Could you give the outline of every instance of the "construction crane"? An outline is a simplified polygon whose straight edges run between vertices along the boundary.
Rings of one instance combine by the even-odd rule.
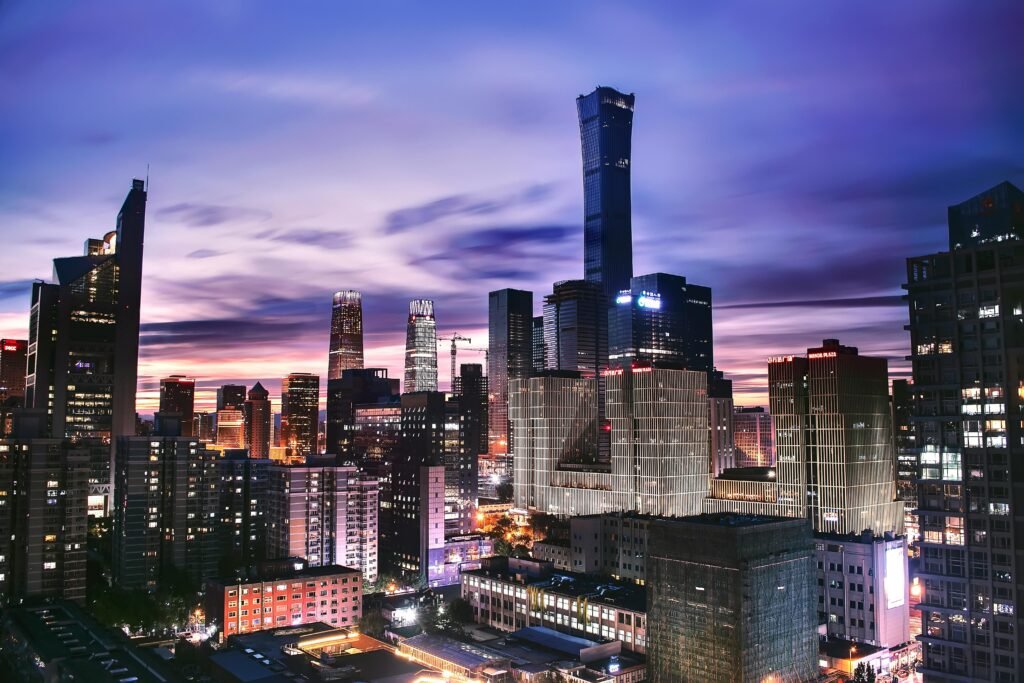
[[[438,336],[436,341],[451,341],[450,351],[451,357],[451,381],[450,390],[454,392],[457,369],[456,361],[457,349],[457,342],[462,341],[462,342],[471,343],[471,339],[467,337],[461,336],[458,332],[454,332],[450,335],[446,336]]]
[[[478,348],[466,347],[462,350],[467,351],[483,353],[484,355],[484,374],[487,374],[487,367],[489,355],[489,348]]]

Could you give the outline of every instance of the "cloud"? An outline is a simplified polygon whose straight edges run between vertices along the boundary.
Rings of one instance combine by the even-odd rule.
[[[867,308],[886,307],[906,307],[901,295],[891,295],[889,296],[873,296],[827,299],[782,301],[769,301],[716,305],[715,310],[759,308]]]
[[[198,249],[186,255],[187,258],[198,259],[205,259],[223,255],[224,252],[210,249]]]
[[[0,281],[0,300],[12,298],[22,298],[29,300],[33,280],[12,280],[10,281]]]
[[[197,203],[181,203],[158,209],[155,214],[164,220],[176,220],[192,227],[210,227],[227,223],[243,221],[265,221],[272,217],[272,213],[262,210],[249,208]]]
[[[533,184],[515,193],[488,198],[478,198],[464,194],[448,196],[419,205],[393,211],[386,216],[384,230],[385,234],[392,235],[431,225],[443,219],[492,215],[511,208],[541,202],[550,196],[553,186],[548,184]]]
[[[273,233],[266,236],[273,241],[335,249],[341,249],[351,246],[353,242],[352,237],[344,231],[340,230],[309,228],[298,228]]]
[[[193,75],[193,82],[229,93],[296,104],[325,106],[333,108],[349,108],[365,106],[374,100],[378,94],[373,88],[335,74],[313,73],[249,72],[225,70]]]

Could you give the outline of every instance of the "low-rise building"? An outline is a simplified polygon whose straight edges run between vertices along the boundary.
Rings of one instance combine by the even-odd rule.
[[[870,531],[855,535],[815,534],[819,623],[825,625],[827,635],[886,648],[900,645],[909,641],[909,589],[906,538],[901,536],[874,536]]]
[[[218,579],[209,581],[206,596],[207,624],[215,625],[222,641],[234,635],[275,628],[321,622],[337,627],[351,627],[357,625],[362,615],[362,577],[357,569],[336,565],[309,567],[298,557],[282,561],[266,563],[241,579]]]
[[[463,572],[462,597],[472,605],[477,622],[504,631],[513,631],[530,626],[546,626],[560,632],[587,637],[593,636],[621,641],[625,649],[640,653],[646,651],[646,595],[642,588],[634,584],[572,572],[556,572],[550,562],[502,557],[485,559],[480,569]]]

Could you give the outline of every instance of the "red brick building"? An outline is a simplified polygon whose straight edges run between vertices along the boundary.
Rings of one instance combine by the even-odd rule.
[[[277,562],[242,580],[209,580],[206,598],[206,623],[215,625],[221,641],[233,635],[286,626],[322,622],[338,627],[351,627],[357,625],[362,613],[362,579],[359,571],[339,565],[308,567],[300,560],[291,560],[287,563]]]

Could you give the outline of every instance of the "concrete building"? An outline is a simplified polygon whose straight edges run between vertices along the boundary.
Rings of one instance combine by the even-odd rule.
[[[205,604],[207,624],[216,626],[221,642],[232,636],[258,631],[321,622],[336,627],[352,627],[357,625],[362,614],[362,575],[359,570],[337,565],[309,567],[300,558],[288,558],[277,562],[269,562],[239,578],[210,580],[206,589]]]
[[[643,654],[647,646],[647,605],[644,590],[636,585],[570,572],[556,572],[550,563],[503,557],[493,557],[483,561],[480,569],[463,571],[462,596],[472,605],[477,623],[508,632],[531,626],[544,626],[560,632],[587,638],[595,636],[622,642],[624,649]]]
[[[74,447],[62,439],[27,438],[0,439],[0,606],[19,603],[28,598],[56,598],[84,603],[86,596],[87,503],[89,492],[90,459],[88,450]]]
[[[905,537],[876,536],[868,531],[859,535],[815,534],[818,592],[818,622],[825,625],[827,635],[886,648],[893,648],[909,641],[909,591],[907,546]]]
[[[205,448],[195,437],[178,437],[177,420],[164,419],[157,414],[157,435],[146,437],[123,437],[119,439],[115,456],[115,494],[113,536],[113,577],[119,587],[155,590],[164,576],[172,570],[186,571],[197,581],[215,576],[223,553],[219,535],[221,480],[218,468],[219,453]]]
[[[648,680],[652,683],[762,681],[816,681],[818,642],[815,613],[814,552],[810,526],[805,520],[726,514],[720,514],[659,521],[652,526],[648,562]]]
[[[592,425],[596,422],[594,382],[566,375],[536,377],[511,382],[510,415],[518,436],[515,456],[514,499],[516,507],[557,515],[573,516],[621,510],[660,515],[681,515],[698,513],[708,485],[708,404],[706,392],[707,373],[702,372],[646,367],[611,370],[607,374],[607,400],[608,420],[602,427],[610,442],[611,461],[603,466],[596,454]]]
[[[378,484],[376,479],[361,473],[355,467],[330,464],[311,457],[305,465],[271,466],[268,472],[267,539],[269,556],[273,558],[299,557],[305,559],[310,567],[341,565],[358,569],[369,582],[375,580],[378,572]]]

